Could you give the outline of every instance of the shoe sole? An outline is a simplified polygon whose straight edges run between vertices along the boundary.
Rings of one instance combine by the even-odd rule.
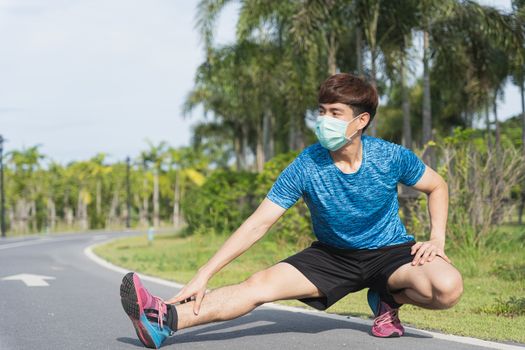
[[[133,278],[134,273],[130,272],[124,276],[120,288],[121,303],[124,310],[131,320],[139,339],[143,344],[145,346],[149,348],[158,349],[158,347],[153,340],[146,327],[145,327],[140,319],[144,316],[141,312],[140,306]]]
[[[393,332],[392,334],[388,335],[384,335],[376,333],[372,330],[372,335],[376,337],[383,338],[397,338],[402,336],[402,334],[400,334],[397,332]]]

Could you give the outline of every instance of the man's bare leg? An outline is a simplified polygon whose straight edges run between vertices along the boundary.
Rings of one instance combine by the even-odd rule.
[[[182,304],[176,306],[178,317],[177,330],[211,322],[228,320],[236,318],[246,314],[264,303],[279,300],[318,297],[323,294],[300,272],[294,267],[287,263],[279,263],[269,268],[256,273],[240,284],[219,288],[208,293],[203,298],[198,316],[193,313],[193,301]]]
[[[413,266],[412,264],[406,264],[397,269],[390,277],[388,281],[388,286],[391,291],[400,290],[402,291],[392,294],[395,301],[401,304],[411,304],[429,309],[443,309],[450,308],[458,302],[463,290],[463,285],[462,278],[458,270],[440,257],[436,257],[435,259],[422,265]]]

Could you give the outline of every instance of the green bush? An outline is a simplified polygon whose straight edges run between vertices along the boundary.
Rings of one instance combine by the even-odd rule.
[[[185,219],[188,224],[190,232],[194,231],[200,228],[212,228],[219,233],[232,233],[251,214],[256,206],[254,195],[254,185],[257,175],[249,172],[238,172],[222,170],[215,170],[202,186],[193,188],[186,194],[181,204]]]
[[[294,245],[298,249],[305,247],[313,240],[313,235],[311,227],[310,214],[308,209],[302,198],[293,206],[287,210],[283,216],[272,228],[269,234],[277,241]],[[297,156],[298,152],[290,152],[276,156],[266,163],[263,170],[257,177],[257,187],[256,196],[262,200],[268,192],[279,175]]]
[[[496,299],[496,302],[492,305],[485,307],[483,307],[477,310],[479,313],[494,314],[498,316],[513,317],[525,315],[525,297],[516,297],[512,296],[507,300],[500,299]]]
[[[184,235],[197,233],[202,234],[208,233],[213,234],[229,234],[236,230],[253,212],[264,198],[283,169],[294,160],[298,153],[293,151],[275,157],[266,163],[263,171],[259,174],[222,170],[215,171],[201,187],[192,188],[187,194],[181,204],[188,227]],[[273,227],[269,235],[272,240],[293,245],[299,248],[307,246],[313,240],[309,212],[305,202],[301,198],[296,205],[286,211],[282,218]]]

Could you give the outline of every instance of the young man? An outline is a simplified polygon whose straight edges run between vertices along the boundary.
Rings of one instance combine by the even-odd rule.
[[[374,117],[378,102],[376,90],[367,82],[351,74],[335,74],[322,84],[319,93],[319,115],[315,132],[320,142],[308,147],[282,172],[259,207],[229,238],[218,251],[177,295],[165,302],[149,293],[142,285],[137,275],[131,272],[124,277],[121,288],[122,305],[132,321],[138,336],[146,347],[158,348],[166,338],[177,330],[210,322],[229,320],[244,315],[263,303],[286,299],[298,299],[315,308],[324,310],[349,293],[368,288],[368,301],[375,317],[372,334],[379,337],[402,336],[404,331],[398,317],[398,309],[403,304],[411,304],[430,309],[444,309],[454,305],[462,293],[462,278],[444,252],[448,202],[448,186],[437,173],[427,166],[411,151],[401,146],[362,134]],[[308,248],[252,276],[244,282],[207,292],[207,282],[212,276],[258,241],[270,228],[301,196],[311,211],[313,230],[317,240]],[[427,194],[430,219],[430,240],[416,243],[414,237],[408,234],[398,215],[397,186],[400,182]]]

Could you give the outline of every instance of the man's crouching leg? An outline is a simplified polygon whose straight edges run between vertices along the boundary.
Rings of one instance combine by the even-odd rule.
[[[405,264],[395,271],[388,280],[388,286],[391,291],[400,291],[392,294],[396,302],[400,304],[411,304],[430,309],[446,309],[451,307],[458,302],[463,292],[463,283],[461,275],[458,270],[442,258],[436,257],[435,259],[422,265]]]
[[[294,267],[287,263],[279,263],[269,268],[256,273],[242,283],[215,289],[205,295],[202,301],[199,314],[195,315],[193,311],[193,301],[175,306],[178,319],[177,329],[181,329],[212,322],[230,320],[246,314],[262,304],[278,300],[317,297],[322,296],[321,292],[300,272]]]

